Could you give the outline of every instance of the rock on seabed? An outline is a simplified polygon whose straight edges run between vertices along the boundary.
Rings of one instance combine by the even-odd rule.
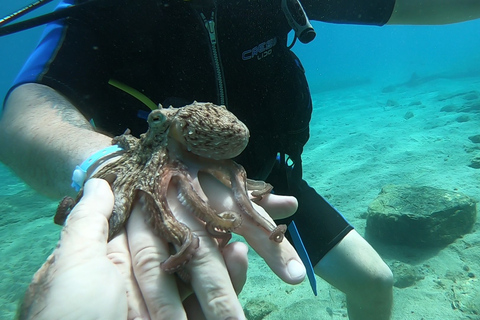
[[[381,191],[375,200],[369,205],[366,229],[367,235],[375,237],[387,243],[421,247],[433,247],[444,246],[454,241],[458,238],[471,231],[476,219],[477,212],[476,207],[476,201],[472,198],[461,193],[425,186],[387,185]]]

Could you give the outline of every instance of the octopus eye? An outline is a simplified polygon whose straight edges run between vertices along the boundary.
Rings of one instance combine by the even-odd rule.
[[[156,112],[152,112],[149,117],[148,121],[150,124],[157,125],[165,122],[166,116],[161,113]]]
[[[155,122],[161,122],[163,121],[165,117],[163,115],[159,115],[152,118],[154,119],[151,119]]]

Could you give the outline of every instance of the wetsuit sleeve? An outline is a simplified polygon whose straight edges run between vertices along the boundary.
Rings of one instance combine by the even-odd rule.
[[[11,89],[25,83],[37,83],[47,85],[65,96],[89,119],[91,118],[88,109],[98,107],[100,103],[98,97],[103,96],[108,84],[111,64],[106,57],[105,41],[99,38],[99,33],[94,30],[92,25],[83,19],[69,18],[61,21],[57,21],[47,25],[38,45],[17,76]]]
[[[308,19],[326,22],[351,24],[384,25],[390,18],[395,4],[395,0],[300,0],[309,18]]]

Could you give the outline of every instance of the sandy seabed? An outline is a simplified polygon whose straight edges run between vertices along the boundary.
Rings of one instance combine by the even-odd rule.
[[[473,158],[480,155],[480,144],[473,143],[468,137],[480,134],[480,77],[427,79],[428,81],[385,87],[369,85],[313,93],[314,112],[311,127],[311,137],[305,149],[304,157],[305,179],[333,204],[363,236],[365,230],[367,206],[386,184],[404,184],[435,187],[461,192],[480,201],[480,170],[469,166]],[[394,306],[392,320],[480,319],[480,244],[479,221],[470,233],[444,248],[426,249],[387,245],[372,239],[372,243],[397,276],[401,266],[414,270],[415,278],[408,287],[394,287]],[[0,189],[0,257],[0,319],[11,319],[30,279],[55,246],[61,228],[52,224],[52,219],[57,203],[39,196],[3,167],[0,171],[2,182]],[[347,313],[344,295],[317,277],[318,296],[314,296],[307,281],[296,287],[282,283],[256,254],[250,249],[250,265],[247,283],[240,297],[249,318],[254,320],[265,319],[346,319]]]

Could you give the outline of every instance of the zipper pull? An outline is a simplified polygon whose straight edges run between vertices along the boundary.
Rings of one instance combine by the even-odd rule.
[[[216,36],[215,27],[214,16],[214,12],[212,12],[212,15],[210,20],[209,21],[203,13],[200,13],[201,16],[204,22],[204,25],[209,34],[210,41],[212,45],[216,45]]]
[[[209,33],[211,43],[214,44],[216,44],[216,38],[215,27],[215,23],[213,20],[209,20],[205,22],[205,26]]]

